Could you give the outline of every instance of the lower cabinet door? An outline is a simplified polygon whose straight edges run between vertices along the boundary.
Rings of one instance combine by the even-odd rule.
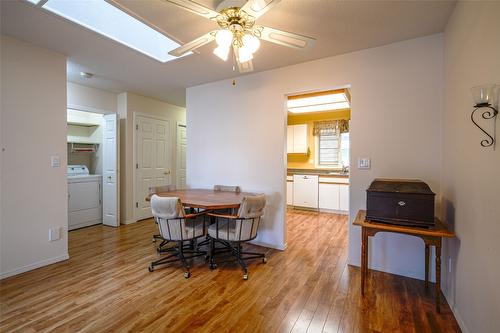
[[[339,189],[341,185],[335,184],[330,184],[320,183],[319,186],[319,209],[339,210]]]
[[[349,209],[349,185],[339,185],[339,210],[346,211],[350,210]]]

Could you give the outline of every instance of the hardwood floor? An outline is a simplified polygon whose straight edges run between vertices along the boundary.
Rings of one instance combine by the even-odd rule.
[[[458,326],[447,304],[443,304],[441,314],[435,313],[432,287],[427,294],[422,281],[371,271],[367,280],[367,294],[364,300],[360,296],[360,270],[347,265],[347,217],[333,214],[320,214],[312,212],[288,211],[288,249],[284,251],[269,250],[267,265],[258,260],[249,265],[249,281],[243,281],[240,268],[234,264],[221,265],[216,271],[210,271],[202,260],[195,262],[190,279],[185,279],[179,267],[159,268],[152,273],[147,270],[149,262],[158,258],[150,238],[157,230],[151,219],[118,228],[97,226],[69,232],[70,260],[0,281],[0,332],[139,332],[189,331],[204,332],[441,332],[459,332]],[[255,247],[263,252],[267,249]]]

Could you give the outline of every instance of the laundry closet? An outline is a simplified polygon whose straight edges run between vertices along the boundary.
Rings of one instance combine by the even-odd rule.
[[[118,205],[119,184],[118,180],[119,148],[118,118],[116,114],[103,114],[67,109],[67,151],[68,163],[67,167],[68,185],[68,231],[102,223],[112,226],[119,226]]]

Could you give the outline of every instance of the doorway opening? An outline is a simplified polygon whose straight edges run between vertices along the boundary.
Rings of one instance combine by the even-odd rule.
[[[84,111],[73,108],[67,108],[67,161],[68,197],[68,231],[74,230],[98,224],[103,224],[109,226],[118,227],[120,223],[119,214],[119,181],[118,176],[119,154],[119,135],[118,118],[117,114],[106,114]]]
[[[287,127],[286,152],[287,157],[286,172],[286,200],[287,210],[299,211],[307,210],[320,213],[349,215],[349,184],[350,150],[349,123],[351,116],[351,96],[349,88],[341,88],[320,91],[296,93],[286,96]]]

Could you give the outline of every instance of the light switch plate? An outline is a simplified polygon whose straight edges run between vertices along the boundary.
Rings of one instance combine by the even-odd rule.
[[[369,158],[358,158],[358,169],[370,169],[371,167],[371,159]]]
[[[60,167],[60,157],[56,155],[50,157],[51,167]]]
[[[49,229],[49,241],[55,241],[60,239],[61,237],[61,235],[60,228],[53,228]]]

